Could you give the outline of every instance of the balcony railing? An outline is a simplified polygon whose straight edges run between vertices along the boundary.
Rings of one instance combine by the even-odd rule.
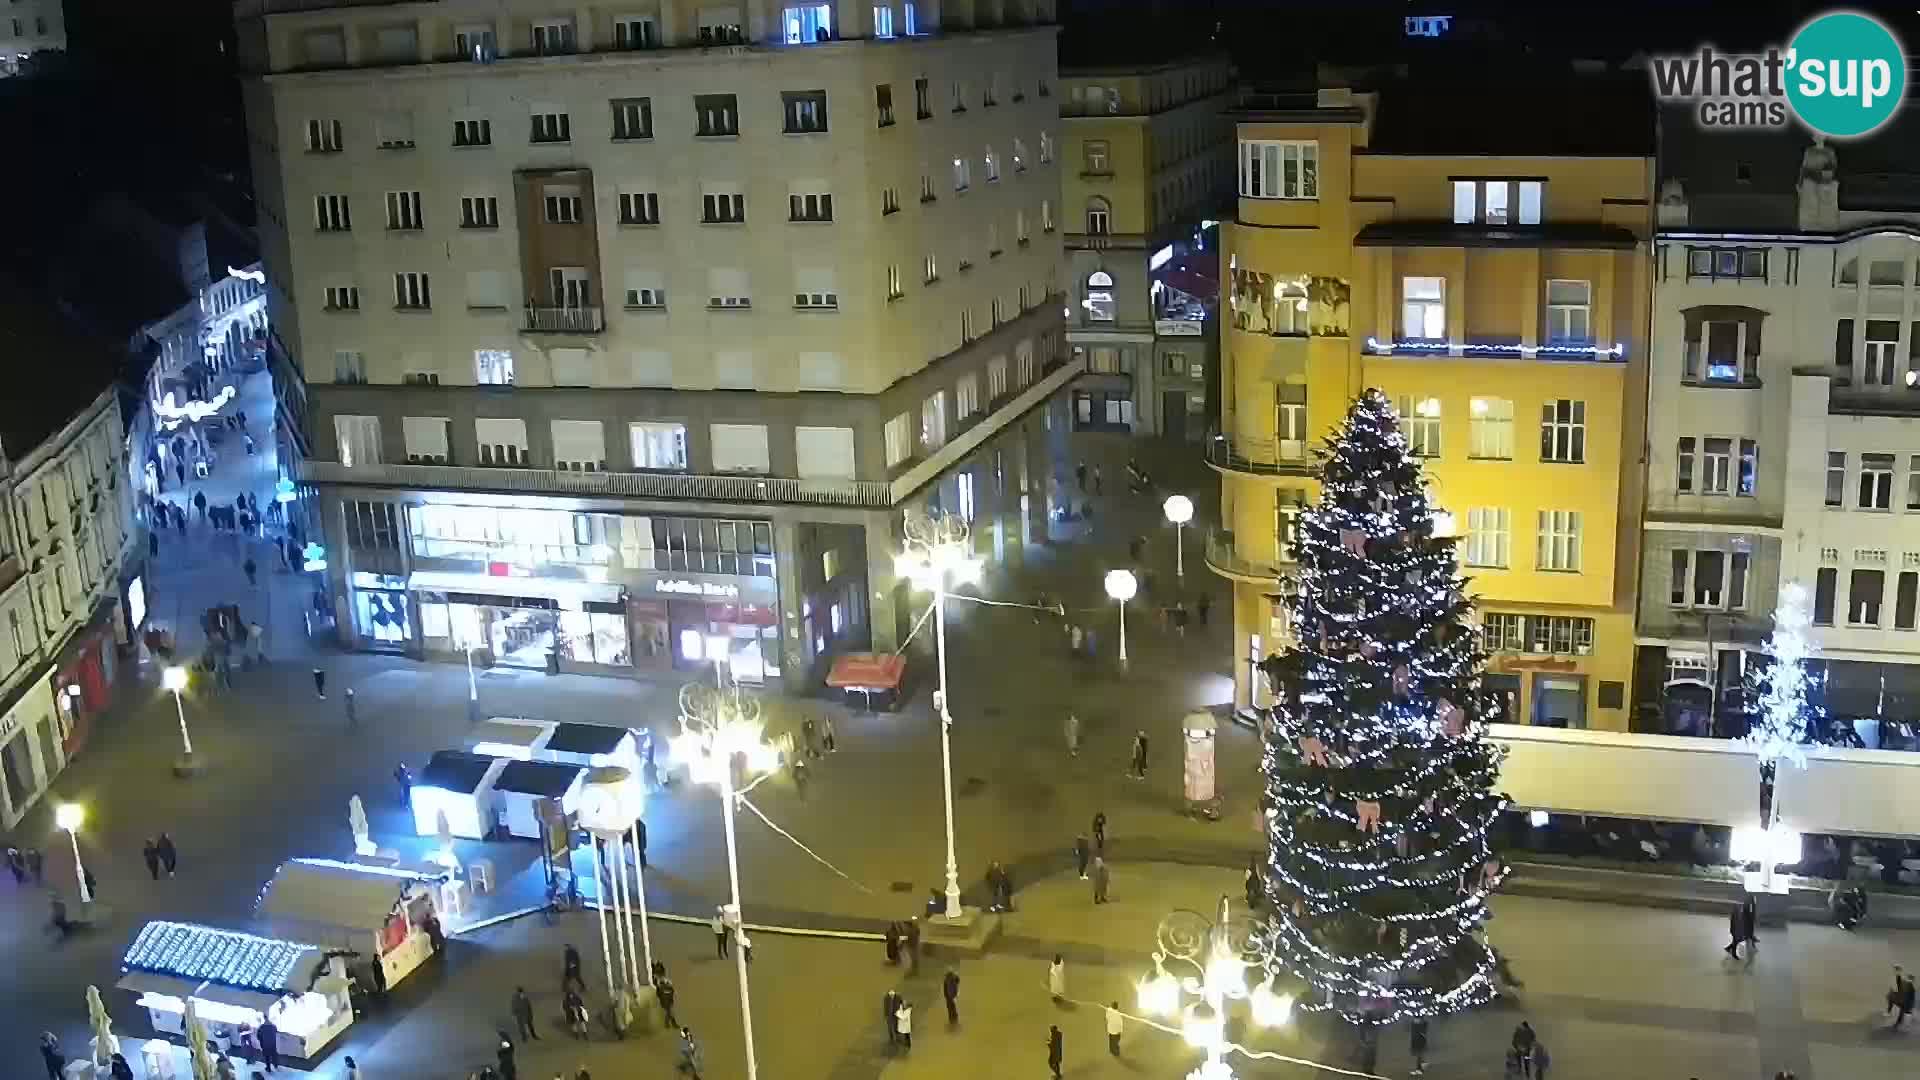
[[[1207,462],[1217,470],[1280,476],[1311,476],[1314,471],[1314,463],[1305,441],[1267,438],[1244,438],[1230,439],[1223,435],[1216,435],[1207,442]]]
[[[388,464],[347,467],[335,462],[306,460],[301,466],[302,480],[311,483],[354,484],[370,486],[659,499],[674,499],[751,504],[769,503],[884,508],[892,506],[889,484],[882,482],[791,479],[756,476],[635,472],[579,472],[558,470],[437,465]]]
[[[1239,548],[1232,531],[1215,529],[1206,534],[1205,559],[1210,568],[1223,576],[1271,581],[1277,585],[1284,579],[1289,579],[1297,568],[1289,562],[1250,557]]]
[[[597,307],[529,307],[526,311],[525,329],[533,332],[556,333],[599,333],[605,330],[602,308]]]

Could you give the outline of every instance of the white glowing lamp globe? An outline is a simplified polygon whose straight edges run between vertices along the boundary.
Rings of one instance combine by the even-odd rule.
[[[1176,494],[1168,497],[1163,504],[1163,511],[1168,521],[1177,525],[1183,525],[1192,519],[1194,511],[1193,503],[1187,496]]]
[[[1183,1017],[1182,1034],[1188,1044],[1199,1049],[1208,1050],[1221,1044],[1224,1040],[1224,1015],[1204,1001],[1199,1001],[1187,1007]]]
[[[1108,572],[1104,579],[1104,588],[1109,597],[1122,602],[1133,599],[1137,592],[1138,584],[1136,577],[1132,572],[1124,569],[1117,569]]]
[[[162,675],[162,684],[164,689],[177,692],[185,689],[188,684],[189,674],[186,667],[175,665],[164,669]]]
[[[1208,959],[1204,977],[1204,985],[1209,989],[1222,993],[1228,997],[1238,998],[1246,995],[1244,970],[1246,966],[1240,959],[1224,949],[1217,949]]]
[[[62,803],[55,810],[55,820],[58,827],[66,831],[75,832],[84,824],[85,816],[85,810],[81,804],[73,803]]]
[[[1255,1024],[1265,1027],[1277,1027],[1289,1023],[1294,1003],[1291,995],[1275,993],[1272,988],[1274,976],[1270,975],[1252,990],[1250,997],[1250,1011]]]
[[[1161,967],[1154,976],[1142,976],[1137,985],[1137,1001],[1141,1012],[1151,1016],[1169,1016],[1178,1010],[1180,991],[1178,982]]]

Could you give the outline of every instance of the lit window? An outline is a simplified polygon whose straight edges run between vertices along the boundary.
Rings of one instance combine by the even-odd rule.
[[[1239,193],[1243,198],[1317,199],[1317,142],[1242,140],[1239,145]]]
[[[1543,510],[1538,512],[1536,568],[1545,571],[1578,572],[1582,566],[1580,557],[1582,516],[1579,511]]]
[[[1547,340],[1556,343],[1582,343],[1591,341],[1591,281],[1554,279],[1547,282]]]
[[[1467,531],[1461,555],[1466,566],[1487,568],[1505,568],[1509,566],[1511,538],[1510,511],[1504,508],[1475,508],[1469,510],[1467,516]]]
[[[1470,401],[1469,426],[1470,441],[1469,456],[1477,459],[1490,460],[1510,460],[1513,456],[1513,402],[1509,399],[1494,397],[1472,397]]]
[[[1087,280],[1086,306],[1088,319],[1092,321],[1112,322],[1116,317],[1112,277],[1104,271],[1095,271]]]
[[[1444,340],[1446,336],[1445,279],[1438,277],[1410,277],[1403,278],[1403,334],[1409,339]]]
[[[1419,457],[1439,457],[1441,452],[1442,410],[1440,401],[1434,397],[1415,398],[1411,395],[1400,395],[1397,401],[1400,431],[1408,443],[1410,453]]]
[[[784,9],[782,21],[785,43],[798,44],[828,41],[832,36],[832,6],[823,2],[814,4],[790,5]]]

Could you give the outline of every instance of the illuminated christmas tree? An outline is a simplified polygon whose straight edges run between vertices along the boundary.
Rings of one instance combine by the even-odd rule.
[[[1745,741],[1754,748],[1760,770],[1760,811],[1762,828],[1771,827],[1777,815],[1772,798],[1778,765],[1783,760],[1803,768],[1805,764],[1803,745],[1814,741],[1825,711],[1808,701],[1810,681],[1806,663],[1815,650],[1810,638],[1811,620],[1806,589],[1797,583],[1788,583],[1779,588],[1773,631],[1764,650],[1766,660],[1750,667],[1747,679],[1750,725]]]
[[[1360,1025],[1439,1016],[1481,1004],[1493,996],[1493,954],[1478,933],[1487,916],[1487,900],[1505,876],[1488,834],[1505,801],[1495,790],[1501,751],[1483,736],[1491,702],[1480,686],[1482,651],[1450,539],[1434,536],[1434,508],[1391,404],[1378,390],[1359,397],[1320,456],[1321,501],[1304,515],[1293,553],[1301,572],[1292,608],[1296,648],[1275,669],[1289,672],[1264,751],[1271,941],[1276,964],[1305,984],[1300,1007],[1330,1011]]]

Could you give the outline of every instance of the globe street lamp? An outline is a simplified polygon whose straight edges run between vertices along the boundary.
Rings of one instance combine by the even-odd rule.
[[[961,892],[957,870],[950,740],[952,718],[947,679],[947,651],[944,612],[950,587],[979,582],[983,563],[972,557],[966,522],[949,515],[908,527],[907,549],[895,558],[896,574],[933,593],[938,681],[935,708],[940,724],[946,823],[946,883],[944,917],[955,920],[962,915]]]
[[[680,733],[669,739],[671,758],[686,764],[691,781],[716,785],[721,793],[731,895],[731,912],[738,926],[744,925],[740,893],[734,807],[736,795],[734,770],[742,762],[744,775],[769,772],[777,765],[777,751],[763,739],[764,726],[758,702],[742,693],[737,684],[730,688],[708,688],[703,684],[689,683],[680,691]],[[741,1005],[748,1080],[757,1080],[757,1073],[745,949],[734,948]]]
[[[1136,595],[1138,586],[1137,578],[1130,570],[1117,569],[1108,572],[1103,582],[1107,594],[1119,603],[1119,661],[1122,668],[1126,667],[1128,661],[1126,638],[1125,603]]]
[[[55,819],[57,826],[69,833],[73,851],[79,898],[82,905],[90,904],[92,900],[77,840],[77,832],[84,822],[85,814],[83,805],[72,803],[63,803],[56,808]]]
[[[1192,501],[1184,495],[1176,494],[1169,496],[1162,505],[1166,519],[1176,526],[1176,577],[1184,580],[1183,542],[1183,527],[1192,519],[1194,511]]]
[[[1247,968],[1265,968],[1271,952],[1261,942],[1258,923],[1242,915],[1232,915],[1228,898],[1222,897],[1213,922],[1196,912],[1181,910],[1168,914],[1157,929],[1158,947],[1154,953],[1155,973],[1138,981],[1138,1007],[1149,1015],[1180,1018],[1182,1035],[1188,1044],[1207,1053],[1204,1062],[1188,1074],[1187,1080],[1232,1080],[1234,1074],[1223,1058],[1230,1046],[1225,1037],[1225,1010],[1228,999],[1248,1001],[1252,1021],[1261,1027],[1287,1024],[1294,1004],[1291,995],[1274,993],[1272,973],[1251,989],[1246,984]],[[1177,978],[1168,971],[1168,963],[1188,967],[1192,973]],[[1183,1005],[1183,996],[1196,999]]]

